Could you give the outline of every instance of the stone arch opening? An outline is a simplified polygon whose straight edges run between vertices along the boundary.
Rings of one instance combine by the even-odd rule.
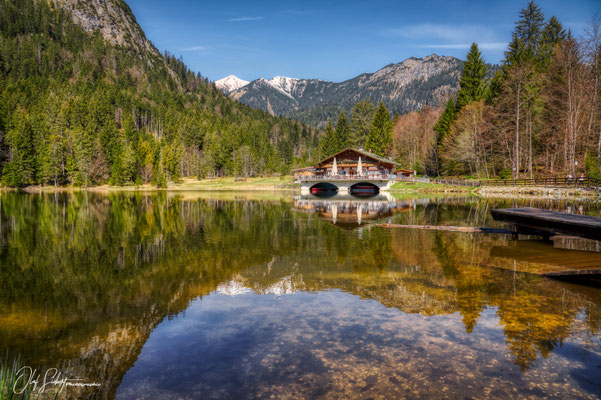
[[[328,197],[337,194],[339,190],[338,187],[333,184],[326,182],[320,182],[310,187],[310,193],[317,196],[324,197]]]
[[[349,192],[354,195],[361,196],[369,196],[376,195],[380,193],[380,189],[377,185],[367,182],[360,182],[353,185],[349,188]]]

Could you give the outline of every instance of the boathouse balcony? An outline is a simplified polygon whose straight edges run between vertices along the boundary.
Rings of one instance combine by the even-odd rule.
[[[354,181],[377,180],[393,180],[397,178],[397,176],[393,174],[364,174],[360,175],[352,174],[338,174],[336,175],[304,175],[297,177],[297,181]]]

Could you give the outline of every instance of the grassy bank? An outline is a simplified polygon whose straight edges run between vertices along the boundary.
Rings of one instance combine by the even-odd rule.
[[[598,192],[581,188],[561,188],[522,186],[501,186],[497,187],[491,186],[485,186],[481,187],[477,186],[472,187],[462,186],[455,186],[431,183],[405,182],[397,182],[391,186],[391,192],[404,193],[457,193],[472,194],[484,197],[517,197],[556,198],[599,198]]]
[[[393,192],[420,193],[471,193],[477,188],[475,187],[455,186],[431,183],[409,182],[397,182],[392,185],[391,190]]]
[[[183,178],[178,181],[169,181],[166,188],[158,188],[152,184],[146,184],[135,186],[123,186],[103,185],[85,188],[76,187],[34,186],[26,187],[24,191],[36,193],[40,192],[73,191],[83,190],[92,191],[153,191],[157,190],[180,191],[257,191],[262,190],[269,191],[292,190],[300,190],[300,185],[294,183],[291,176],[276,177],[239,178],[229,177],[205,179]]]

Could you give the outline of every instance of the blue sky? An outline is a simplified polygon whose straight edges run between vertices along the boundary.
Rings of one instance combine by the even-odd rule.
[[[183,59],[190,68],[213,80],[232,74],[247,80],[280,75],[298,78],[314,78],[337,81],[348,79],[364,72],[373,72],[387,64],[399,62],[411,56],[421,57],[433,53],[463,58],[471,41],[479,43],[486,61],[496,63],[500,61],[520,9],[527,4],[527,0],[467,1],[454,0],[438,1],[394,1],[390,0],[344,1],[285,1],[268,1],[126,0],[150,40],[162,51],[167,50]],[[601,13],[601,2],[597,0],[548,0],[538,2],[547,17],[555,16],[578,36],[595,13]]]

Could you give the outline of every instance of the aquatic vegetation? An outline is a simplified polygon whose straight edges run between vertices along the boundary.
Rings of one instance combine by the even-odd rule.
[[[51,389],[45,392],[40,392],[39,387],[37,388],[33,385],[28,383],[28,379],[29,375],[23,369],[22,361],[20,356],[15,357],[10,360],[7,352],[3,361],[0,361],[0,400],[53,400],[59,398],[59,393],[56,389]]]

